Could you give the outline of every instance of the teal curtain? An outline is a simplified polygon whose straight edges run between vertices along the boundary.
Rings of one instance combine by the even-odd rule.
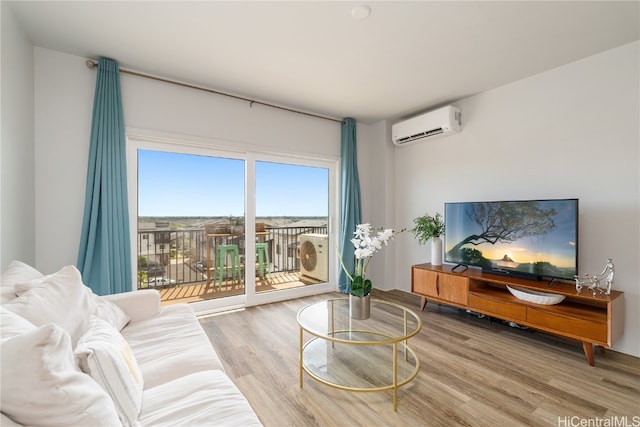
[[[351,240],[354,236],[356,225],[362,223],[360,187],[357,164],[356,129],[356,121],[351,118],[347,118],[342,121],[341,140],[341,230],[339,238],[339,248],[344,266],[352,273],[355,267],[354,247]],[[344,293],[350,293],[350,283],[345,271],[341,268],[338,282],[339,290]]]
[[[120,85],[119,68],[117,62],[109,59],[100,58],[98,68],[94,100],[83,224],[77,264],[85,283],[98,295],[112,294],[132,290],[132,280],[131,255],[126,170],[125,131]]]

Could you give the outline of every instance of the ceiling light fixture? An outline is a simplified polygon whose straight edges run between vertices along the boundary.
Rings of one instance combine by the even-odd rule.
[[[356,6],[352,9],[351,14],[353,18],[358,20],[362,20],[366,18],[370,15],[371,11],[370,7],[366,5],[358,5],[360,6]]]

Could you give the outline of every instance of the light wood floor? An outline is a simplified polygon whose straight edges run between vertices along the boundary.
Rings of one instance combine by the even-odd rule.
[[[398,412],[392,410],[392,392],[356,393],[338,390],[317,382],[305,374],[303,388],[299,388],[299,330],[296,320],[297,310],[313,302],[342,295],[333,293],[248,308],[243,310],[202,318],[201,322],[224,364],[227,373],[247,398],[265,426],[561,426],[640,426],[640,359],[608,350],[603,354],[596,351],[596,367],[590,367],[586,362],[580,344],[538,332],[514,328],[449,307],[428,304],[424,312],[419,312],[419,298],[401,291],[382,292],[374,290],[374,297],[399,303],[414,309],[422,317],[423,329],[410,342],[421,362],[421,370],[413,381],[398,390]]]

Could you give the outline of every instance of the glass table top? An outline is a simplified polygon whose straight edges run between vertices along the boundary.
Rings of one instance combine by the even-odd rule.
[[[298,314],[298,323],[306,332],[330,341],[369,344],[376,344],[399,342],[417,334],[420,330],[422,325],[421,319],[412,311],[407,308],[397,304],[386,301],[371,299],[370,319],[360,320],[351,319],[349,315],[349,298],[338,298],[315,303],[301,309]]]

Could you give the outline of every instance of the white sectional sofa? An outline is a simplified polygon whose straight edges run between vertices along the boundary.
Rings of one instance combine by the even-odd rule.
[[[94,294],[82,282],[80,273],[74,266],[68,266],[47,277],[24,263],[14,261],[1,276],[0,313],[0,388],[1,425],[57,426],[260,426],[260,421],[245,398],[225,373],[221,362],[188,304],[180,304],[161,307],[159,293],[154,290],[137,291],[101,297]]]

